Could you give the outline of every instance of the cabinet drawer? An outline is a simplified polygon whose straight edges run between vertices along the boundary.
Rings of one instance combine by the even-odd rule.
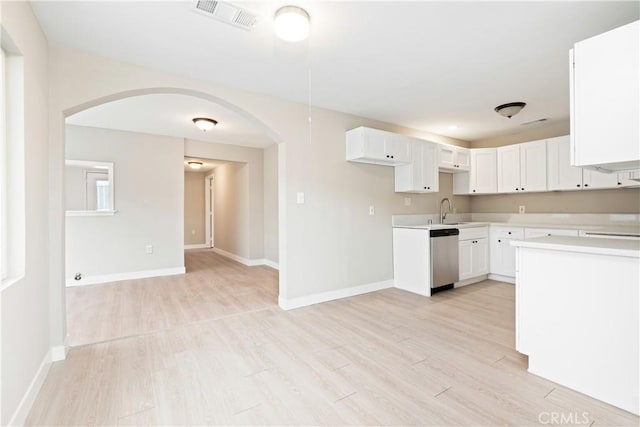
[[[520,227],[492,227],[491,233],[493,238],[504,239],[524,239],[524,228]]]
[[[473,227],[471,228],[460,228],[459,231],[460,232],[459,237],[459,241],[466,240],[476,239],[483,238],[488,238],[488,227]]]
[[[564,229],[558,229],[536,228],[526,228],[525,231],[524,238],[529,239],[538,237],[551,236],[571,236],[578,237],[578,230]]]

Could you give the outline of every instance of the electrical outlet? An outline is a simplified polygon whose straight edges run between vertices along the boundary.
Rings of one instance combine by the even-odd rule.
[[[404,200],[404,205],[407,206],[411,206],[412,203],[412,199],[409,197],[405,197]]]
[[[149,254],[153,254],[153,246],[151,245],[147,245],[146,248],[146,253]]]
[[[524,205],[520,205],[519,208],[519,212],[520,214],[524,214],[525,212],[525,207]]]
[[[370,207],[369,205],[369,215],[375,215],[375,208],[372,204]]]

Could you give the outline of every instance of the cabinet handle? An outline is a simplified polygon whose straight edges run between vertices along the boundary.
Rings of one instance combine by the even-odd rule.
[[[588,184],[584,184],[584,187],[588,187]]]
[[[386,158],[390,158],[390,156],[388,155],[386,155]]]
[[[520,189],[523,191],[526,189],[522,188]]]
[[[501,243],[501,239],[498,239],[498,242]]]
[[[620,182],[618,182],[617,185],[622,185],[622,183]]]
[[[547,236],[551,236],[551,233],[548,233]]]
[[[520,189],[517,188],[514,190],[518,191]]]
[[[430,189],[430,187],[427,187],[427,189]]]
[[[392,160],[394,157],[392,154],[391,156]]]
[[[513,232],[508,232],[509,235],[513,234],[511,233]]]
[[[427,189],[427,187],[422,187],[425,189]]]
[[[577,187],[581,187],[581,185],[579,184],[577,184]]]
[[[475,193],[476,191],[474,188],[473,192]]]

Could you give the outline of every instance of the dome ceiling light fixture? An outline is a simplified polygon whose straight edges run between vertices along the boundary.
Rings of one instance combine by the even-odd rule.
[[[517,114],[526,106],[526,102],[511,102],[513,103],[508,103],[497,106],[494,110],[499,114],[505,117],[510,118]]]
[[[197,117],[192,119],[193,123],[201,130],[205,132],[212,129],[218,123],[216,120],[208,118],[201,117]]]
[[[283,6],[275,12],[274,29],[277,36],[285,41],[294,42],[305,40],[309,36],[310,20],[309,14],[302,8],[295,6]]]
[[[191,169],[198,170],[202,167],[203,163],[204,162],[194,161],[188,161],[187,163]]]

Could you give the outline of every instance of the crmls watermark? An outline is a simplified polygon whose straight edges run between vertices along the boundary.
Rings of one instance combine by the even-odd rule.
[[[591,423],[588,412],[540,412],[538,415],[538,420],[541,424],[545,425],[549,424],[558,425],[568,424],[575,425],[590,425]]]

